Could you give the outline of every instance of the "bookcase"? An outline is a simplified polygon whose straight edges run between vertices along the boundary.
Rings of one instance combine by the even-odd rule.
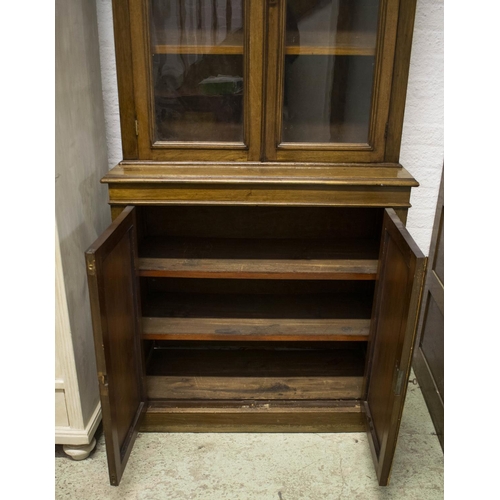
[[[123,150],[123,160],[101,180],[107,184],[113,223],[86,252],[105,437],[111,485],[119,483],[138,431],[175,432],[343,432],[367,430],[380,485],[388,484],[410,368],[426,260],[404,227],[411,191],[418,183],[398,162],[415,3],[395,0],[242,0],[212,1],[130,0],[113,2]]]

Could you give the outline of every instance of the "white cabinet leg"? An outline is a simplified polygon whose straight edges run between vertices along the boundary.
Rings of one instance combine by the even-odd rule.
[[[84,445],[63,445],[63,449],[65,453],[75,460],[82,460],[88,457],[90,453],[96,445],[96,441],[94,437],[90,444]]]

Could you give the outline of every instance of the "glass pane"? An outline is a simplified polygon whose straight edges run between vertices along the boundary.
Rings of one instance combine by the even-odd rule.
[[[367,143],[369,130],[378,17],[378,0],[287,0],[285,59],[282,142],[347,143]]]
[[[154,92],[155,141],[194,141],[243,142],[243,94],[244,90],[243,71],[243,0],[151,0],[151,31],[152,73]]]

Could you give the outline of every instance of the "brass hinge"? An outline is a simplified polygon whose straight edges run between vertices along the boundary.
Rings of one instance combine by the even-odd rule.
[[[87,267],[88,274],[93,276],[94,274],[95,276],[95,262],[88,262]]]
[[[404,377],[404,371],[402,370],[398,367],[396,367],[396,377],[394,389],[394,394],[398,397],[401,393]]]
[[[98,375],[98,379],[100,384],[104,386],[107,386],[108,384],[108,379],[106,374],[102,374],[102,373]]]
[[[139,131],[138,120],[135,120],[135,131],[137,137],[139,135]]]

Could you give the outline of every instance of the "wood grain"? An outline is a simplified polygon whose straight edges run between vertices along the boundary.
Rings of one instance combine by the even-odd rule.
[[[118,485],[136,437],[139,424],[145,410],[146,399],[140,337],[140,309],[137,278],[135,274],[137,250],[135,210],[128,206],[86,252],[86,257],[97,365],[108,465],[111,484]]]
[[[368,436],[380,486],[388,484],[396,445],[410,370],[418,316],[420,306],[426,259],[392,209],[387,209],[384,221],[377,286],[375,295],[366,372],[366,404]]]
[[[120,115],[120,122],[123,158],[131,160],[139,158],[137,139],[135,132],[135,122],[136,118],[134,80],[130,76],[134,74],[134,68],[132,54],[131,25],[129,6],[129,0],[113,0],[112,5],[113,13],[114,35],[117,79]]]
[[[429,261],[422,303],[422,312],[419,322],[415,352],[413,362],[413,367],[434,425],[442,448],[444,450],[444,314],[444,171],[443,171],[436,210],[429,254]]]
[[[340,31],[333,34],[326,34],[322,32],[305,32],[301,31],[300,38],[300,45],[295,45],[287,41],[285,48],[285,55],[346,55],[369,56],[375,55],[376,41],[377,38],[376,33],[347,31]],[[325,44],[325,39],[332,38],[331,44]]]
[[[395,53],[391,87],[390,108],[389,112],[385,155],[384,157],[385,161],[399,161],[402,132],[408,80],[413,32],[416,8],[416,0],[408,0],[400,3],[397,32],[397,43]]]
[[[149,374],[147,378],[148,394],[149,399],[195,400],[230,399],[286,399],[290,400],[313,399],[357,399],[361,397],[362,376],[364,359],[362,350],[358,349],[317,349],[273,350],[250,349],[198,349],[160,349],[156,350],[148,368]]]
[[[260,279],[375,279],[378,260],[378,242],[364,239],[338,242],[329,240],[222,238],[221,238],[170,237],[165,239],[161,238],[150,238],[145,240],[141,247],[141,257],[139,261],[139,276],[168,277]]]
[[[306,339],[310,341],[368,341],[370,319],[323,319],[313,320],[281,319],[277,321],[266,319],[245,318],[241,319],[215,318],[173,318],[143,317],[142,322],[142,338],[152,340],[181,340],[248,341],[302,341]]]
[[[355,401],[347,402],[301,401],[300,406],[292,406],[286,401],[264,401],[259,404],[253,401],[239,401],[231,406],[228,401],[224,401],[223,407],[193,405],[189,407],[182,407],[179,402],[168,406],[154,402],[150,404],[141,428],[142,432],[360,432],[364,430],[364,417],[360,403]]]
[[[123,161],[102,178],[101,182],[114,184],[123,183],[143,184],[182,183],[233,184],[278,184],[360,186],[379,186],[418,187],[418,183],[410,173],[398,163],[375,163],[371,164],[355,163],[342,163],[330,165],[309,160],[303,163],[277,162],[224,162],[222,157],[219,162],[198,162],[193,158],[187,162],[167,162]]]
[[[215,204],[242,205],[325,206],[336,206],[409,207],[410,189],[405,187],[375,186],[366,188],[362,186],[318,185],[316,187],[280,184],[275,186],[237,184],[233,186],[225,184],[221,185],[213,184],[183,184],[175,182],[171,184],[109,184],[110,203],[117,205],[137,205],[152,204],[156,205],[183,204],[189,205],[210,203]]]
[[[270,287],[268,293],[223,293],[227,289],[223,279],[220,284],[215,280],[210,280],[212,284],[220,289],[220,293],[199,293],[194,287],[192,292],[151,292],[144,298],[143,313],[144,317],[181,318],[223,318],[248,319],[272,319],[276,320],[287,319],[307,320],[334,319],[369,319],[371,310],[371,298],[370,290],[362,286],[359,292],[355,291],[340,293],[310,293],[306,287],[302,293],[273,293]],[[266,281],[264,285],[270,282]]]

